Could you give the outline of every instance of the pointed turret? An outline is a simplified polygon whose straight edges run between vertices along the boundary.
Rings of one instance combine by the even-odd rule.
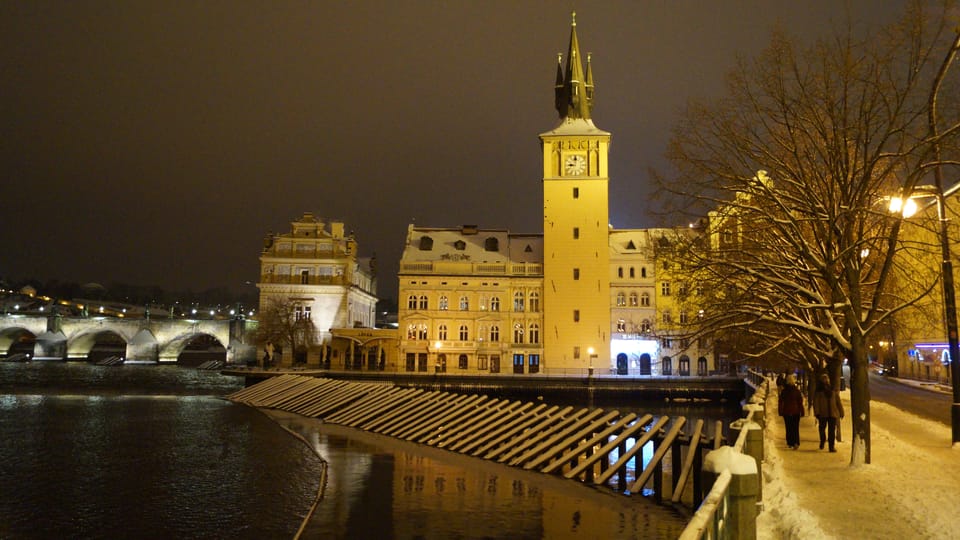
[[[560,118],[577,119],[575,118],[590,119],[593,97],[592,71],[588,62],[588,70],[586,80],[584,76],[576,30],[576,15],[573,11],[572,16],[571,31],[566,68],[561,82],[558,70],[557,108]]]

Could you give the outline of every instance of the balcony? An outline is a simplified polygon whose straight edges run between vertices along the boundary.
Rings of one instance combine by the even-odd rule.
[[[478,275],[476,276],[543,276],[543,265],[539,263],[482,263],[435,261],[433,262],[401,262],[399,274]]]

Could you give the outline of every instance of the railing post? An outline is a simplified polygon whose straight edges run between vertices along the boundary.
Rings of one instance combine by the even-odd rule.
[[[758,510],[757,502],[760,501],[758,464],[752,457],[739,453],[733,447],[725,446],[708,453],[704,461],[703,476],[708,490],[724,470],[729,468],[731,475],[731,481],[729,485],[729,494],[727,538],[734,540],[756,540],[756,521]]]

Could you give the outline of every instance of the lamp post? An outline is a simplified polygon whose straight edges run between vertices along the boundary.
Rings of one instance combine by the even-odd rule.
[[[923,196],[932,196],[936,200],[942,263],[941,261],[945,323],[947,333],[953,401],[951,409],[952,444],[960,443],[960,341],[958,335],[957,309],[951,253],[949,244],[948,221],[946,214],[945,194],[939,182],[937,186],[917,186],[913,191],[921,191]],[[906,217],[910,217],[916,210],[916,205],[910,206],[911,201],[909,197],[905,202],[898,199],[891,200],[891,210],[900,211]],[[952,193],[960,184],[947,190]]]

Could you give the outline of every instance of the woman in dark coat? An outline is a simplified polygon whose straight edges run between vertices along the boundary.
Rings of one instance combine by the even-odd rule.
[[[796,385],[796,377],[793,373],[786,377],[785,385],[779,396],[778,412],[784,419],[787,446],[792,449],[798,449],[800,441],[799,432],[799,423],[804,411],[803,397],[801,392]]]
[[[835,445],[835,436],[838,419],[844,417],[844,412],[838,392],[833,389],[827,374],[821,374],[813,398],[813,409],[818,422],[820,449],[824,448],[825,443],[829,442],[829,452],[836,452]]]

